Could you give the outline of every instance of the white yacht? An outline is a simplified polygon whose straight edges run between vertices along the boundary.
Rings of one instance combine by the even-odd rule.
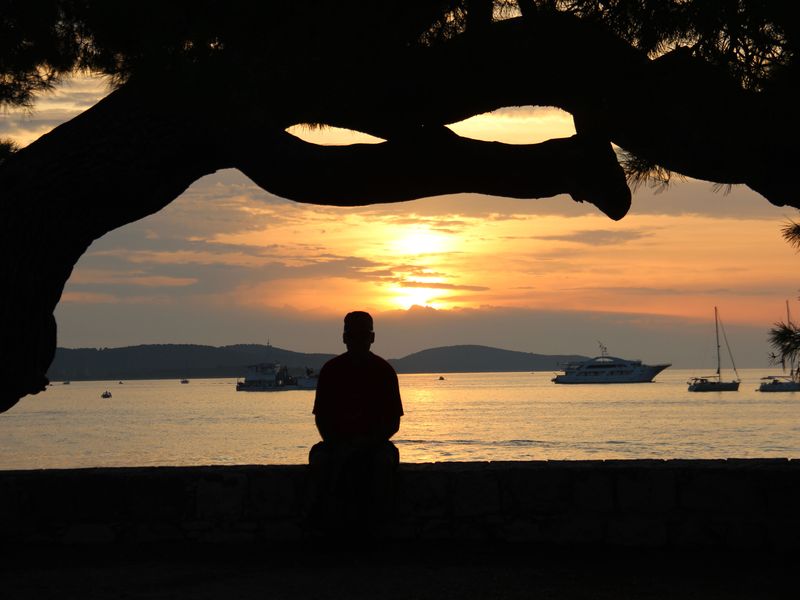
[[[564,365],[564,373],[556,375],[552,380],[554,383],[569,384],[637,383],[650,382],[656,375],[672,364],[645,365],[641,360],[630,360],[608,355],[606,347],[600,343],[601,356],[583,361],[568,363]]]

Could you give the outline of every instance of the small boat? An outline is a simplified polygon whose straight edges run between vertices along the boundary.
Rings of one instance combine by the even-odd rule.
[[[61,383],[64,385],[70,385],[71,382],[68,380],[66,380]]]
[[[694,392],[735,391],[739,390],[740,380],[727,339],[724,328],[718,315],[718,310],[716,306],[714,307],[715,321],[717,361],[717,369],[715,375],[691,378],[688,382],[688,391]],[[734,371],[736,375],[736,379],[732,381],[723,381],[721,374],[720,343],[719,338],[719,330],[722,326],[723,335],[731,362]]]
[[[117,383],[121,385],[125,383],[123,381],[119,381],[119,382]]]
[[[182,384],[188,384],[190,383],[188,379],[181,379],[180,382]]]
[[[769,376],[761,378],[761,382],[757,391],[762,392],[789,392],[800,391],[800,375],[796,371],[791,375]]]
[[[318,377],[311,368],[305,368],[305,376],[292,376],[287,367],[278,363],[261,363],[248,366],[248,372],[243,381],[237,379],[236,386],[236,391],[277,391],[300,390],[312,390],[316,389]]]
[[[110,391],[106,390],[101,394],[101,398],[107,399],[112,397],[112,395]]]
[[[438,380],[441,381],[445,380],[445,377],[441,376],[439,376]]]
[[[601,356],[592,358],[584,361],[571,362],[564,365],[564,373],[557,375],[550,381],[561,384],[595,384],[618,383],[638,383],[651,382],[658,373],[671,366],[669,363],[653,365],[643,364],[641,360],[630,360],[608,355],[606,346],[600,343]]]
[[[800,366],[792,362],[789,366],[789,375],[772,375],[761,378],[761,382],[757,391],[764,392],[787,392],[800,391]],[[786,302],[787,324],[793,325],[790,312],[788,300]]]

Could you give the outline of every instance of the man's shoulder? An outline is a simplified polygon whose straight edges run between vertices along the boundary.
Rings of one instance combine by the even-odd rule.
[[[330,359],[322,365],[321,371],[336,369],[339,366],[346,362],[347,357],[345,352]]]
[[[388,361],[381,357],[371,352],[370,353],[371,359],[375,365],[381,369],[392,372],[392,373],[396,374],[394,367]]]

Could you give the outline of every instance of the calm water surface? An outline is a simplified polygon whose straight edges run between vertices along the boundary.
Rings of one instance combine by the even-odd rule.
[[[652,384],[604,385],[552,385],[552,373],[445,374],[442,382],[436,374],[400,375],[400,384],[406,414],[395,439],[403,462],[559,459],[781,457],[800,458],[800,393],[756,393],[759,378],[776,370],[743,370],[740,392],[688,393],[685,380],[701,371],[668,369]],[[57,383],[41,394],[27,397],[0,418],[0,469],[15,469],[108,466],[306,463],[308,448],[319,439],[311,415],[314,391],[236,393],[233,380],[209,379],[182,385],[176,380],[109,382],[73,382],[69,387]],[[109,400],[99,398],[106,388],[114,394]]]

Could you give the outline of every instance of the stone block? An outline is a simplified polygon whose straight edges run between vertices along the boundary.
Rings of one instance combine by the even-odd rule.
[[[256,531],[260,528],[260,523],[253,521],[240,521],[233,524],[233,528],[238,531],[245,531],[249,532]]]
[[[623,513],[665,513],[675,509],[677,502],[677,490],[675,474],[672,470],[656,469],[650,470],[636,469],[619,472],[615,474],[616,509]]]
[[[434,541],[445,540],[451,540],[453,536],[453,528],[452,523],[446,519],[431,518],[422,522],[419,531],[419,539]]]
[[[725,547],[727,533],[725,524],[713,519],[710,515],[694,515],[688,516],[684,515],[682,518],[668,521],[668,540],[670,545],[681,548],[698,548]]]
[[[197,482],[196,495],[196,516],[200,519],[220,519],[233,520],[241,517],[247,488],[245,475],[235,474],[227,475],[221,474],[219,475],[208,475]]]
[[[768,472],[760,473],[757,480],[766,493],[766,501],[768,512],[773,513],[791,515],[796,514],[800,505],[800,473],[796,471],[789,472]]]
[[[132,531],[128,532],[123,541],[137,543],[163,542],[178,541],[185,539],[185,533],[177,523],[155,522],[150,523],[139,523]]]
[[[116,535],[111,525],[100,523],[74,523],[68,525],[62,536],[62,542],[69,544],[106,544],[116,541]]]
[[[265,470],[252,474],[249,479],[249,488],[248,501],[249,511],[255,516],[262,518],[273,518],[299,515],[302,510],[305,500],[301,491],[302,486],[296,474],[286,470]]]
[[[749,552],[767,547],[767,527],[765,522],[752,522],[737,520],[733,520],[726,525],[726,547],[744,550]]]
[[[210,521],[196,520],[189,521],[185,521],[180,524],[181,530],[192,533],[205,531],[210,529],[214,526]]]
[[[560,545],[577,545],[598,544],[603,542],[606,536],[606,521],[598,516],[594,517],[581,515],[573,515],[549,520],[541,526],[546,539]]]
[[[374,527],[374,534],[376,538],[383,540],[406,541],[417,539],[419,536],[419,523],[415,520],[402,518],[400,519],[394,519]]]
[[[145,472],[127,482],[125,490],[126,515],[136,520],[179,521],[191,515],[195,508],[195,494],[184,473],[176,470],[161,469],[146,470]]]
[[[495,537],[491,527],[482,519],[462,519],[455,522],[452,529],[452,538],[456,541],[489,541]]]
[[[614,517],[609,520],[606,538],[606,542],[613,545],[636,547],[664,547],[667,543],[668,539],[666,522],[662,519],[651,516],[624,516],[622,517]]]
[[[680,508],[696,511],[745,514],[758,513],[763,511],[766,505],[766,492],[758,486],[757,482],[745,474],[738,474],[733,470],[705,471],[685,472],[678,482],[678,495]]]
[[[264,539],[272,541],[298,541],[303,539],[305,533],[302,525],[298,520],[284,519],[263,523],[263,532],[261,535]]]
[[[503,540],[510,542],[541,542],[544,538],[540,521],[535,519],[527,518],[511,518],[506,520],[502,527],[498,530],[498,537]]]
[[[596,471],[577,471],[572,476],[573,498],[573,509],[591,512],[610,512],[614,507],[614,490],[611,476],[608,472]]]
[[[508,472],[502,479],[502,496],[504,509],[508,514],[531,515],[561,513],[568,509],[572,503],[572,491],[570,473],[560,469],[541,468],[543,469],[514,469]]]
[[[422,517],[441,517],[450,512],[450,501],[448,491],[448,479],[443,473],[433,473],[421,471],[401,472],[398,479],[398,511],[402,516],[411,514]]]
[[[767,544],[771,548],[783,551],[796,551],[800,550],[800,522],[796,517],[778,518],[768,519],[766,525]]]
[[[233,531],[225,529],[215,529],[202,533],[197,537],[197,541],[210,544],[236,544],[253,542],[257,539],[255,532],[249,532]]]
[[[459,473],[455,474],[453,484],[453,511],[456,516],[472,516],[494,514],[500,513],[501,503],[498,479],[495,473],[486,470],[480,471]]]

